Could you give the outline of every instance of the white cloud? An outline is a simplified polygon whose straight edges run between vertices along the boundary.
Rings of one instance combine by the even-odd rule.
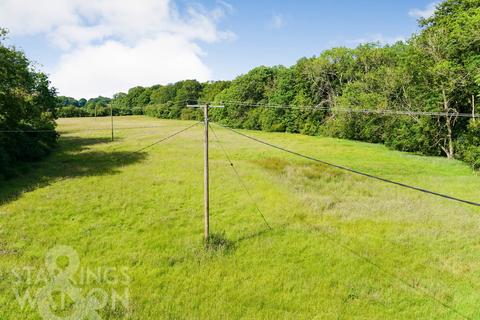
[[[280,29],[284,27],[285,25],[285,20],[282,14],[273,14],[269,24],[269,27],[273,29]]]
[[[430,4],[424,9],[420,9],[416,8],[409,11],[409,16],[416,18],[422,18],[426,19],[432,16],[435,12],[438,5],[438,2],[434,2]]]
[[[37,0],[0,0],[0,20],[11,32],[13,36],[20,35],[46,36],[51,42],[63,50],[63,54],[51,77],[53,85],[57,87],[61,94],[79,97],[91,97],[99,95],[110,95],[137,85],[148,85],[171,82],[188,78],[196,78],[200,80],[208,80],[211,74],[209,69],[201,60],[203,54],[199,47],[198,42],[211,43],[235,38],[232,32],[220,30],[217,23],[234,9],[227,2],[218,2],[217,7],[210,11],[199,5],[188,7],[184,13],[180,12],[170,0],[99,0],[95,1],[75,0],[50,0],[49,5]]]
[[[193,42],[168,34],[163,34],[154,39],[148,39],[131,46],[115,41],[108,41],[98,46],[90,45],[68,53],[63,56],[56,71],[52,76],[53,83],[62,85],[62,93],[66,93],[81,97],[91,97],[99,95],[105,95],[110,96],[119,91],[125,91],[134,86],[138,85],[147,86],[158,83],[167,83],[187,79],[195,78],[201,82],[210,79],[211,73],[207,66],[203,64],[200,58],[201,50]]]
[[[72,5],[68,2],[63,0],[53,0],[49,1],[48,5],[40,1],[24,0],[0,0],[0,19],[2,26],[9,28],[13,35],[28,35],[49,32],[56,26],[66,24],[74,24],[78,23],[78,16],[73,13],[71,9]]]

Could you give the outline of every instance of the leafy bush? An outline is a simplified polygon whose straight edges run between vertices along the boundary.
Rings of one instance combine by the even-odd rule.
[[[434,143],[436,137],[439,133],[436,124],[436,120],[428,117],[422,117],[417,120],[407,117],[392,117],[388,122],[384,131],[384,135],[385,145],[393,149],[408,152],[413,152],[426,155],[437,156],[441,155],[441,150]]]
[[[135,115],[143,115],[144,113],[144,112],[142,107],[136,107],[132,108],[132,114]]]
[[[480,121],[471,120],[469,124],[466,132],[459,138],[457,142],[457,146],[458,150],[457,157],[471,165],[475,169],[480,169]]]

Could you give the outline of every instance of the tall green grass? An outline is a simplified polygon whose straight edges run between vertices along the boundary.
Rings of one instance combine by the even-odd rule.
[[[59,149],[24,176],[4,183],[0,188],[0,319],[41,319],[36,308],[20,308],[12,288],[17,286],[11,269],[29,266],[35,270],[43,268],[47,251],[59,244],[73,247],[79,254],[82,267],[90,269],[110,267],[128,268],[130,299],[129,307],[109,305],[98,312],[105,319],[462,319],[461,314],[474,319],[480,318],[480,264],[479,209],[378,182],[307,161],[255,143],[225,130],[214,128],[253,197],[249,197],[236,177],[214,137],[211,142],[211,229],[216,236],[206,249],[203,243],[203,128],[199,126],[140,153],[131,153],[187,126],[192,122],[158,120],[142,117],[115,117],[116,141],[109,142],[108,119],[60,119],[59,126],[62,136]],[[249,132],[257,137],[324,160],[462,198],[480,201],[480,178],[463,163],[391,151],[382,146],[327,138],[259,132]],[[268,230],[254,205],[259,207],[273,228]],[[83,288],[110,288],[110,284],[104,281]],[[161,126],[157,128],[121,129],[121,127]],[[106,131],[82,131],[89,128],[106,128]]]

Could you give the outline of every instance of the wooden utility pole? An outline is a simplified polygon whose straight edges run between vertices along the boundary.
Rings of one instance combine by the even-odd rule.
[[[111,139],[113,143],[114,140],[114,134],[113,119],[113,108],[111,105]]]
[[[204,237],[206,243],[209,237],[209,125],[208,112],[209,106],[207,103],[204,107]]]
[[[209,232],[210,228],[209,223],[209,165],[209,108],[222,108],[225,106],[213,106],[209,104],[204,105],[187,105],[187,107],[192,108],[204,108],[204,238],[206,243],[209,238]]]

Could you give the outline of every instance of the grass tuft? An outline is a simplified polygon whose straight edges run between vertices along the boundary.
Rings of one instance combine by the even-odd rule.
[[[283,172],[290,164],[288,161],[282,159],[276,158],[270,158],[266,159],[262,159],[254,160],[252,162],[260,166],[265,169],[279,173]]]
[[[214,233],[210,234],[205,244],[205,246],[206,250],[211,251],[217,252],[228,253],[235,249],[235,243],[227,238],[224,232],[220,233]]]

